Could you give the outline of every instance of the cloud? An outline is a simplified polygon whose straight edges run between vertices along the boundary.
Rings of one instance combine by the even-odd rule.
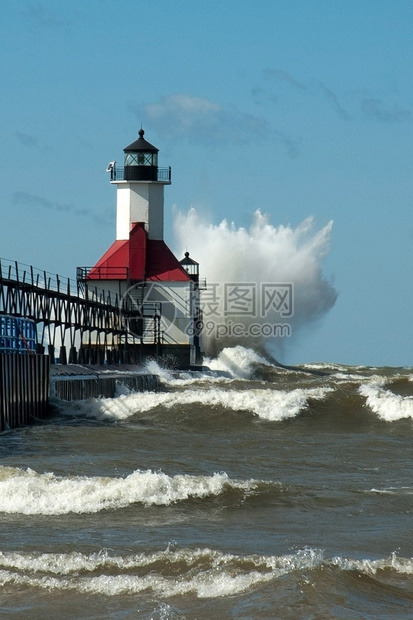
[[[344,106],[337,94],[332,88],[321,81],[302,82],[284,70],[267,68],[263,71],[264,77],[280,84],[286,84],[293,87],[296,91],[300,91],[306,96],[317,94],[321,94],[324,99],[336,113],[339,117],[346,121],[354,119],[360,115],[355,112],[351,115]],[[360,105],[364,118],[384,123],[402,123],[410,120],[412,115],[409,109],[403,108],[396,104],[389,106],[380,99],[372,97],[365,97],[360,101],[352,101],[356,109]],[[270,97],[261,87],[254,88],[253,95],[258,103],[258,97],[263,100],[265,93],[267,101]]]
[[[84,208],[77,208],[72,205],[53,202],[43,197],[26,192],[19,191],[12,194],[12,202],[17,205],[32,207],[40,207],[52,211],[72,214],[76,216],[92,219],[95,223],[100,224],[106,223],[106,221],[103,217],[99,217],[89,210]]]
[[[338,114],[342,119],[347,120],[351,118],[349,114],[341,104],[337,96],[334,91],[330,88],[326,86],[321,82],[318,82],[318,87],[332,107]]]
[[[274,134],[278,140],[284,147],[288,155],[292,158],[296,158],[300,154],[300,150],[302,139],[300,138],[294,138],[282,131],[276,130],[275,129]]]
[[[264,118],[256,116],[233,109],[227,109],[205,98],[192,96],[184,93],[177,93],[162,97],[157,103],[147,103],[133,109],[134,113],[140,118],[145,117],[163,138],[172,140],[179,139],[186,139],[190,142],[210,145],[233,144],[247,144],[254,143],[259,139],[264,139],[270,132],[269,124]]]
[[[259,105],[264,102],[268,100],[273,103],[278,103],[279,99],[279,97],[275,95],[271,95],[269,96],[267,91],[264,89],[260,87],[255,87],[251,89],[251,94],[254,101],[257,105]]]
[[[165,140],[186,140],[191,143],[202,144],[208,146],[234,145],[238,146],[255,144],[259,141],[270,140],[284,148],[288,156],[293,158],[297,156],[299,152],[300,140],[290,136],[285,131],[273,128],[265,118],[231,108],[226,108],[206,98],[197,97],[182,93],[162,97],[159,102],[143,104],[132,110],[141,120],[143,116],[157,131]]]
[[[361,101],[362,111],[367,118],[381,122],[388,123],[401,123],[410,120],[411,116],[411,112],[409,110],[400,108],[396,103],[390,108],[385,108],[382,99],[366,98]]]
[[[26,6],[22,14],[25,19],[31,27],[52,28],[52,29],[65,27],[71,23],[67,18],[62,18],[60,13],[55,10],[51,10],[48,6],[47,8],[40,2],[35,2]]]
[[[264,76],[268,78],[274,78],[282,82],[284,82],[295,87],[296,88],[303,91],[307,90],[307,85],[304,83],[297,80],[287,72],[280,69],[272,69],[268,68],[264,70]]]
[[[18,140],[25,146],[27,146],[33,148],[37,148],[38,146],[38,138],[35,136],[22,132],[16,131],[16,135]]]
[[[324,99],[328,102],[330,106],[343,120],[350,120],[350,115],[340,102],[338,96],[331,88],[327,86],[321,81],[307,82],[300,81],[287,72],[281,69],[272,69],[268,68],[264,70],[264,77],[293,87],[297,91],[309,95],[321,93]]]

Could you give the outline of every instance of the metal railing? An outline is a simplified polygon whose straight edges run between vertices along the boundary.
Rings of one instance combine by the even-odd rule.
[[[0,259],[0,285],[4,285],[8,283],[15,283],[21,289],[28,287],[34,290],[41,291],[48,293],[52,292],[69,297],[78,297],[83,298],[84,289],[80,286],[83,281],[80,275],[84,276],[90,268],[82,267],[78,268],[77,281],[72,279],[55,274],[15,261],[11,261],[7,259]],[[94,286],[93,290],[95,301],[110,306],[117,307],[118,303],[117,296],[112,295],[104,290]]]
[[[124,175],[125,168],[123,167],[113,166],[110,170],[110,181],[115,181],[130,180],[125,178],[125,173]],[[171,168],[170,166],[166,168],[157,168],[157,181],[171,182]]]
[[[76,276],[77,281],[83,282],[87,280],[128,280],[129,271],[128,267],[116,266],[106,266],[82,267],[77,267]]]
[[[53,290],[55,291],[66,290],[69,285],[70,288],[70,282],[69,278],[65,278],[36,268],[16,261],[12,261],[5,259],[0,259],[0,280],[5,280],[17,282],[23,285],[26,284],[44,290]]]
[[[30,352],[34,353],[36,346],[37,339],[36,326],[34,320],[2,314],[0,314],[0,352]]]

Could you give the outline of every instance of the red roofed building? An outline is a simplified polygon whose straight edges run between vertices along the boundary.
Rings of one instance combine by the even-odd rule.
[[[182,281],[187,282],[192,280],[181,264],[163,240],[149,239],[143,222],[131,223],[129,239],[125,240],[116,240],[102,257],[88,273],[88,279],[97,280],[110,280],[115,279],[119,281],[125,280],[138,281]]]
[[[111,183],[117,186],[116,240],[92,268],[79,268],[78,272],[89,290],[96,288],[118,295],[121,300],[125,325],[127,332],[126,340],[146,355],[156,354],[162,357],[175,358],[177,365],[184,367],[198,365],[201,359],[200,340],[199,279],[198,264],[187,256],[181,261],[177,259],[163,240],[164,207],[164,186],[171,183],[171,168],[164,169],[158,168],[158,149],[144,139],[144,132],[141,128],[137,140],[124,149],[124,167],[118,168],[115,161],[109,164],[107,170],[111,175]]]

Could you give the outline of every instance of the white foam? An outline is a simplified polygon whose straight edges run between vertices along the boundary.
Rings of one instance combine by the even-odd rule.
[[[329,371],[346,372],[350,368],[355,368],[357,367],[347,366],[341,364],[324,362],[318,363],[307,363],[303,364],[303,368],[311,370]]]
[[[150,574],[144,577],[135,575],[104,575],[93,577],[74,577],[68,578],[44,577],[31,577],[8,571],[0,571],[0,586],[11,582],[17,585],[30,586],[50,590],[72,590],[80,593],[99,594],[110,596],[117,596],[125,594],[138,594],[149,590],[155,596],[165,598],[188,594],[194,594],[199,598],[211,598],[235,595],[243,592],[259,583],[265,583],[288,571],[279,571],[278,576],[271,573],[251,573],[233,576],[223,572],[208,574],[205,570],[202,574],[183,581],[178,578],[166,578],[160,575]]]
[[[234,378],[226,373],[212,370],[208,367],[206,367],[201,370],[174,370],[165,368],[158,364],[155,360],[151,360],[145,365],[145,369],[148,373],[153,374],[158,376],[161,383],[166,386],[176,387],[195,384],[212,383],[227,383]]]
[[[187,389],[179,391],[160,392],[156,393],[148,392],[123,396],[112,399],[93,399],[76,404],[76,410],[81,415],[89,416],[101,419],[124,420],[138,413],[144,413],[161,407],[167,409],[191,405],[199,405],[213,407],[220,407],[237,412],[242,411],[248,412],[270,421],[280,421],[297,416],[307,408],[310,399],[321,400],[334,389],[330,387],[300,388],[289,391],[270,389],[257,389],[241,390],[216,387],[209,387],[205,389]]]
[[[264,556],[258,555],[238,556],[205,548],[198,549],[169,550],[152,553],[123,556],[112,556],[105,552],[88,556],[80,553],[63,554],[34,554],[0,553],[0,585],[11,583],[52,590],[73,590],[85,593],[98,593],[108,596],[149,591],[156,596],[162,598],[191,593],[200,598],[224,597],[242,593],[258,584],[268,582],[293,571],[311,569],[320,565],[324,559],[322,553],[314,550],[298,551],[295,555],[277,556]],[[165,577],[162,567],[170,574]],[[183,572],[182,565],[188,567]]]
[[[360,386],[359,391],[362,395],[366,397],[366,404],[373,412],[377,414],[380,419],[387,421],[394,421],[407,418],[413,418],[413,396],[404,397],[393,393],[384,387],[387,381],[384,377],[375,376],[367,383]]]
[[[335,380],[337,384],[343,384],[347,383],[352,384],[359,384],[363,381],[369,380],[369,377],[365,375],[360,375],[349,373],[349,374],[338,372],[331,375]]]
[[[144,369],[147,373],[156,375],[159,377],[160,381],[166,384],[170,383],[174,380],[174,376],[173,371],[162,366],[154,360],[150,360],[146,362]]]
[[[376,560],[366,559],[348,559],[340,557],[333,558],[327,563],[337,566],[342,570],[352,571],[355,570],[368,575],[376,575],[379,570],[392,570],[399,574],[413,574],[413,558],[398,558],[394,552],[390,557]]]
[[[236,347],[225,347],[215,359],[206,359],[205,363],[211,370],[227,372],[234,378],[241,379],[246,379],[250,378],[255,366],[259,364],[269,365],[268,361],[252,349],[237,345]]]
[[[217,473],[210,476],[199,476],[183,475],[169,476],[161,472],[145,471],[138,470],[125,477],[95,477],[77,476],[69,477],[57,476],[52,473],[38,473],[30,469],[4,468],[0,466],[0,511],[6,513],[55,515],[73,513],[93,513],[108,509],[120,509],[135,503],[141,503],[145,505],[168,505],[191,498],[202,498],[221,495],[227,489],[239,489],[247,495],[255,490],[260,482],[255,480],[245,481],[230,480],[225,473]]]
[[[188,385],[194,383],[227,383],[231,380],[236,379],[249,379],[258,364],[272,365],[266,359],[251,349],[239,345],[232,347],[228,347],[221,351],[216,358],[204,358],[204,369],[197,371],[177,371],[165,368],[161,366],[154,360],[149,361],[145,366],[145,371],[159,376],[160,380],[164,385],[177,386]]]
[[[356,571],[362,574],[374,576],[381,571],[390,571],[390,579],[395,575],[413,575],[413,558],[397,557],[394,552],[389,558],[373,559],[366,558],[358,559],[341,557],[325,558],[322,550],[312,549],[300,550],[293,554],[277,556],[253,555],[236,555],[207,548],[168,549],[164,550],[124,555],[118,555],[105,550],[89,555],[78,552],[67,553],[30,553],[0,552],[0,586],[9,583],[43,589],[58,591],[66,590],[110,596],[146,592],[162,600],[173,596],[190,594],[200,598],[213,598],[231,596],[245,592],[258,585],[274,581],[287,574],[296,572],[298,577],[313,570],[334,567],[342,571]]]
[[[387,495],[412,495],[413,493],[413,487],[386,487],[388,488],[376,489],[378,488],[373,488],[368,491],[370,493],[380,494]]]

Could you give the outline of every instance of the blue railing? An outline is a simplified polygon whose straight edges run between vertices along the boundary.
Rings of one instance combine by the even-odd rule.
[[[35,322],[29,319],[7,315],[0,315],[0,352],[34,353],[36,345],[37,338]]]

